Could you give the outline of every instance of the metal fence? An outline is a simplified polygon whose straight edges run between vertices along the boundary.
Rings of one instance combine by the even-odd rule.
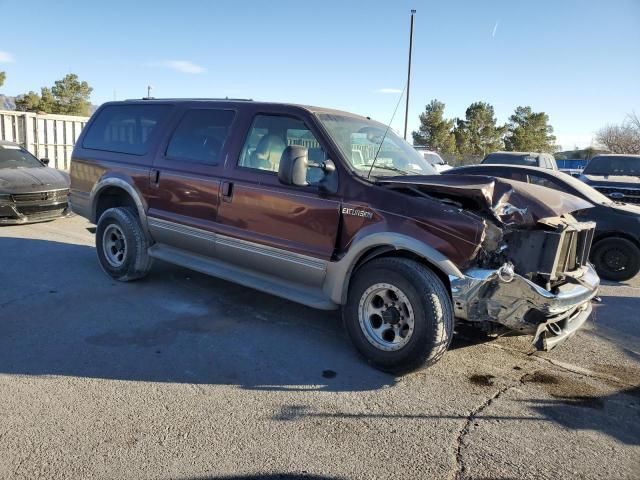
[[[82,129],[89,118],[73,116],[11,111],[0,110],[0,140],[12,141],[21,145],[38,158],[48,158],[51,166],[63,170],[68,170],[69,168],[72,151]]]

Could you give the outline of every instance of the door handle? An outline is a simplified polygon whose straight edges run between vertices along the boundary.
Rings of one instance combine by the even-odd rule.
[[[156,169],[152,169],[149,174],[150,185],[153,187],[159,187],[160,171]]]
[[[223,201],[227,202],[231,202],[233,194],[233,182],[230,182],[226,181],[222,183],[222,197]]]

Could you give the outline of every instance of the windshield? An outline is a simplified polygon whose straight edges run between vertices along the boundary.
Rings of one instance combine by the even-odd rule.
[[[539,166],[538,159],[530,155],[519,155],[503,154],[495,153],[487,155],[482,161],[481,164],[492,164],[511,165],[534,166]]]
[[[632,176],[640,176],[640,156],[597,156],[592,159],[583,170],[583,174],[590,175],[609,175]]]
[[[317,114],[318,118],[336,143],[354,171],[363,177],[367,177],[375,157],[375,164],[371,172],[371,176],[376,177],[407,175],[434,175],[439,174],[419,152],[389,129],[385,137],[386,126],[374,121],[353,117],[331,114]]]
[[[0,169],[11,168],[24,168],[43,167],[41,162],[27,151],[18,146],[10,145],[0,145]]]

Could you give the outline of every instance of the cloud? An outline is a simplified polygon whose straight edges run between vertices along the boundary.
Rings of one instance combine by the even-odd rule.
[[[498,21],[497,20],[492,31],[492,33],[491,37],[494,38],[496,34],[498,27],[499,23],[499,19]]]
[[[401,89],[393,88],[382,88],[377,90],[378,93],[389,94],[399,94],[403,91]]]
[[[14,57],[9,53],[5,51],[0,51],[0,63],[10,63],[14,62]]]
[[[146,63],[146,65],[152,67],[159,67],[172,69],[179,72],[183,73],[194,74],[199,74],[204,72],[207,70],[205,68],[190,61],[184,60],[162,60],[164,61]]]

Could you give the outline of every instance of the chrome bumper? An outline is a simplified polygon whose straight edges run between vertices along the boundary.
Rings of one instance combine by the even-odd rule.
[[[472,322],[494,322],[521,333],[534,335],[534,343],[537,348],[547,350],[552,348],[573,335],[586,320],[591,312],[590,300],[597,294],[600,279],[591,265],[587,265],[572,274],[564,285],[558,287],[555,293],[548,291],[524,277],[503,268],[497,270],[473,269],[466,272],[462,278],[450,277],[453,302],[456,317]]]

